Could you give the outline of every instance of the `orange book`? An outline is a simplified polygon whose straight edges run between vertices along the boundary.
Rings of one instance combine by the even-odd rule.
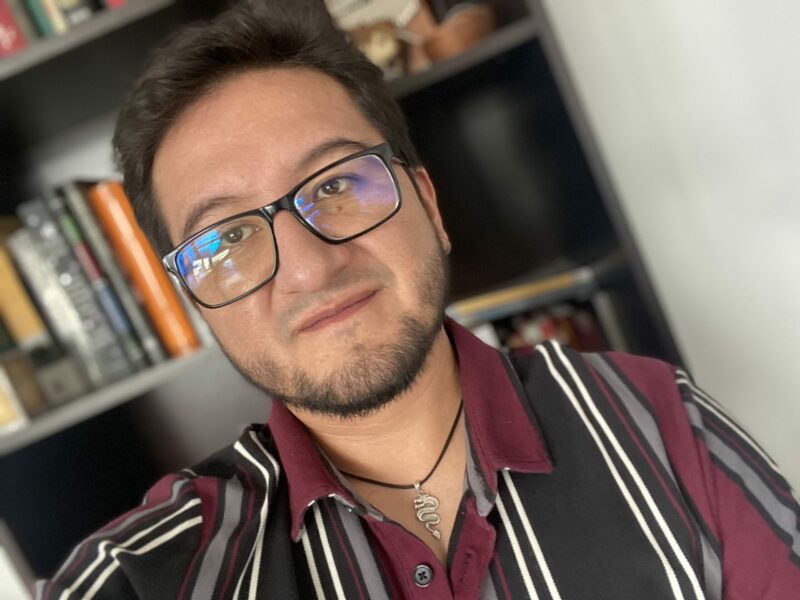
[[[106,181],[91,187],[88,193],[88,200],[102,229],[110,243],[123,271],[127,274],[132,286],[142,300],[145,309],[163,345],[170,356],[180,356],[190,353],[200,346],[198,338],[183,308],[179,297],[160,261],[136,221],[129,201],[120,183],[116,181]]]

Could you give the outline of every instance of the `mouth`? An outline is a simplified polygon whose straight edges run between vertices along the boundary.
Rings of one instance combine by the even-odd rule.
[[[378,290],[368,290],[348,297],[332,306],[319,311],[311,315],[301,323],[297,330],[298,333],[307,333],[317,331],[334,324],[346,320],[367,305],[374,297],[378,292]]]

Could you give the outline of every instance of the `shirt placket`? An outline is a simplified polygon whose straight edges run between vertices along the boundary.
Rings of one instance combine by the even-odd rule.
[[[470,493],[463,504],[463,511],[459,512],[457,527],[458,536],[454,550],[450,558],[449,571],[450,584],[454,597],[465,600],[478,599],[480,595],[485,578],[489,576],[489,565],[494,555],[496,539],[496,532],[492,524],[478,514],[475,499]]]
[[[405,598],[422,599],[445,599],[454,598],[469,600],[478,598],[494,552],[496,533],[492,525],[478,514],[471,493],[462,504],[464,510],[460,510],[453,528],[459,534],[447,568],[442,565],[429,547],[422,541],[399,524],[387,519],[381,520],[365,517],[368,528],[383,551],[381,559],[382,567]]]
[[[454,597],[450,588],[447,572],[427,545],[400,525],[390,520],[377,521],[368,518],[368,526],[374,538],[383,550],[381,558],[382,567],[387,574],[391,574],[389,578],[402,592],[402,597],[417,599],[449,599]]]

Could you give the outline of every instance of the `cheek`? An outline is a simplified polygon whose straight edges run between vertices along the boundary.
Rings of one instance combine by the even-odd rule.
[[[373,260],[379,261],[391,273],[399,300],[405,305],[412,305],[418,301],[420,268],[431,261],[431,257],[439,253],[441,246],[432,223],[421,209],[417,207],[417,210],[401,211],[395,217],[396,221],[383,231],[379,229],[374,232],[375,236],[368,240],[369,247],[365,248]]]
[[[429,256],[438,242],[436,230],[427,213],[416,199],[412,198],[404,204],[401,210],[395,217],[396,221],[395,226],[387,229],[387,239],[384,245],[391,248],[395,262],[402,259],[409,267],[413,267],[416,262]]]
[[[260,290],[249,296],[229,306],[218,309],[203,309],[201,313],[220,344],[228,351],[237,355],[254,348],[258,341],[271,339],[272,335],[267,317],[263,312],[265,308],[262,304],[255,301],[257,297],[262,296],[264,290]]]

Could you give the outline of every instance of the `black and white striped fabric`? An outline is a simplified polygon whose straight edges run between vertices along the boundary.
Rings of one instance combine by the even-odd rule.
[[[37,597],[64,600],[102,598],[174,598],[200,600],[216,598],[381,599],[385,598],[578,599],[800,599],[800,510],[792,492],[767,455],[685,371],[657,360],[618,353],[581,354],[553,342],[541,343],[530,356],[506,356],[490,348],[450,321],[447,327],[458,354],[466,419],[468,456],[465,489],[450,545],[447,565],[440,565],[424,543],[370,507],[359,505],[288,412],[278,405],[269,425],[249,428],[236,443],[191,470],[165,478],[150,491],[143,504],[96,533],[76,549],[52,579],[37,584]]]

